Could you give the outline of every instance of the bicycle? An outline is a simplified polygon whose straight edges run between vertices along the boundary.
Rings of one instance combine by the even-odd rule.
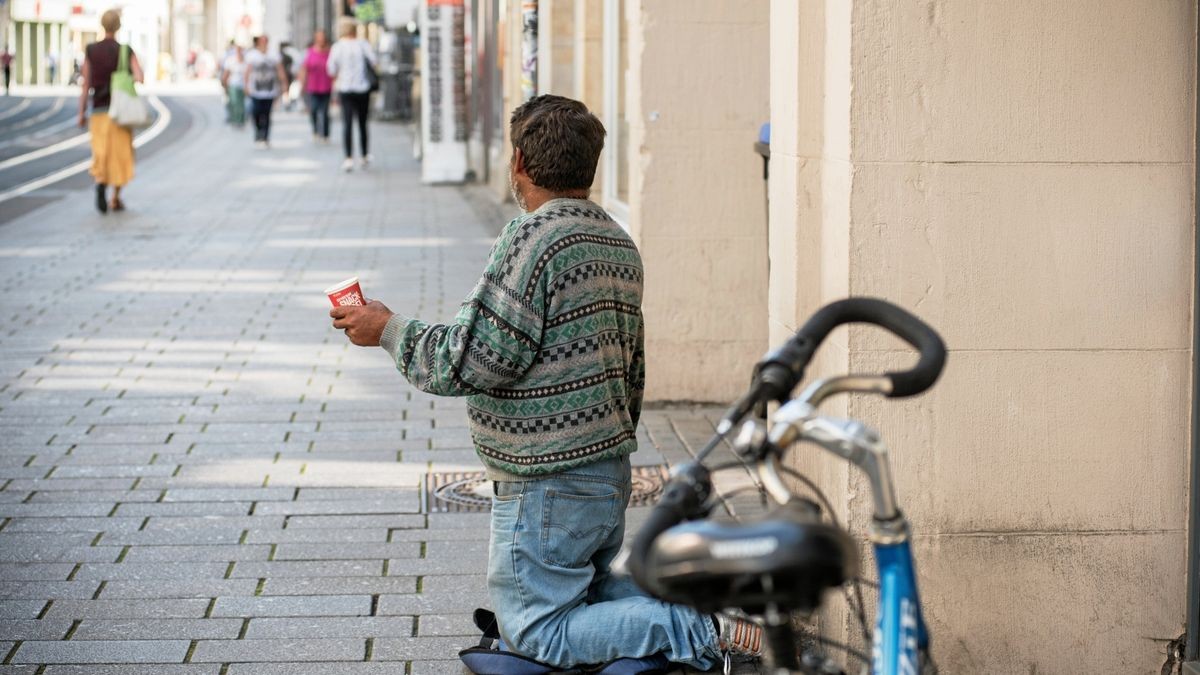
[[[841,669],[819,647],[838,646],[869,665],[871,675],[936,674],[920,602],[910,541],[910,524],[901,511],[892,481],[885,444],[877,433],[858,421],[818,415],[817,408],[831,396],[848,393],[870,393],[896,398],[918,395],[934,385],[944,366],[947,351],[937,332],[908,312],[880,299],[858,298],[835,302],[819,310],[783,347],[769,354],[757,365],[752,387],[722,418],[716,433],[693,460],[676,468],[662,496],[632,543],[626,565],[638,585],[662,600],[689,605],[708,613],[733,608],[762,619],[766,660],[774,673],[841,673]],[[806,440],[858,466],[870,481],[874,510],[870,534],[878,570],[878,611],[873,635],[867,636],[856,543],[837,521],[827,499],[809,479],[780,465],[784,451]],[[816,350],[833,329],[848,322],[882,326],[917,349],[920,360],[911,370],[874,375],[846,375],[816,380],[793,399],[792,394]],[[711,472],[740,466],[752,460],[762,488],[779,506],[751,522],[724,524],[706,519],[714,505]],[[817,635],[800,654],[792,615],[810,616],[820,607],[825,591],[842,586],[859,598],[850,604],[871,647],[870,656]],[[780,402],[769,430],[758,420],[745,421],[731,446],[741,461],[707,468],[704,461],[754,409],[763,409],[768,402]],[[784,482],[788,474],[807,486],[819,502],[800,496]]]

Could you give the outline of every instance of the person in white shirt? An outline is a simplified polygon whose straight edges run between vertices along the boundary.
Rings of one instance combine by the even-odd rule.
[[[287,77],[278,57],[267,53],[268,39],[266,35],[255,37],[255,48],[245,56],[245,90],[251,101],[255,132],[256,145],[261,148],[269,148],[270,115],[275,100],[284,94],[284,83]]]
[[[353,169],[352,132],[352,122],[357,119],[359,130],[362,169],[367,167],[371,158],[368,149],[368,136],[367,119],[371,86],[368,69],[374,69],[378,59],[367,40],[357,38],[357,23],[352,19],[346,18],[339,23],[339,38],[331,48],[327,62],[327,70],[330,77],[335,78],[334,90],[337,94],[342,113],[343,125],[343,141],[345,157],[342,167],[345,172]]]

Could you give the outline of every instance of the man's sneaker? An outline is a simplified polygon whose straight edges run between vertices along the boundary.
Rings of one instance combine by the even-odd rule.
[[[342,172],[351,172],[354,167],[354,161],[350,158],[346,158],[341,165]]]
[[[746,618],[724,613],[719,613],[715,615],[718,625],[719,648],[735,656],[758,658],[762,655],[763,630],[761,626]]]
[[[366,170],[370,164],[373,159],[373,155],[367,154],[361,158],[360,163],[361,169]]]

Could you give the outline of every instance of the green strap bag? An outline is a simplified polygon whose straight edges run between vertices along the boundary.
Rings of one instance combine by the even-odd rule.
[[[131,128],[148,126],[151,120],[150,111],[144,100],[138,97],[129,61],[129,45],[120,45],[117,69],[111,74],[110,85],[111,97],[108,116],[118,125]]]

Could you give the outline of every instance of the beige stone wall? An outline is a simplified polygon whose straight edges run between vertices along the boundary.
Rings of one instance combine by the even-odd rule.
[[[750,367],[767,347],[767,226],[761,160],[752,150],[758,126],[769,118],[768,0],[630,0],[626,6],[629,33],[628,116],[630,120],[630,227],[640,247],[646,268],[644,310],[647,327],[648,399],[728,401],[747,384]]]
[[[952,351],[945,377],[929,395],[905,403],[854,398],[846,408],[877,426],[890,441],[899,492],[918,534],[915,545],[937,658],[944,672],[1157,672],[1165,659],[1162,641],[1183,631],[1194,194],[1195,3],[1116,0],[1090,2],[776,2],[772,5],[772,251],[783,250],[786,262],[772,259],[771,320],[773,342],[784,336],[819,304],[845,294],[882,296],[917,312],[941,331]],[[872,331],[856,330],[833,345],[821,366],[867,371],[911,362],[912,357]],[[849,505],[848,520],[861,531],[870,515],[867,491],[859,479],[826,469],[821,479]]]

